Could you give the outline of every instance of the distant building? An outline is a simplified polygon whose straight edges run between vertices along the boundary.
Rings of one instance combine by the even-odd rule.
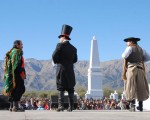
[[[114,93],[111,93],[110,95],[110,99],[114,99],[114,100],[118,101],[118,94],[115,89]]]

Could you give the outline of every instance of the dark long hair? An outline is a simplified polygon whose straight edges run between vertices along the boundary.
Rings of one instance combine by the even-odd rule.
[[[6,59],[10,58],[9,57],[9,55],[13,49],[14,48],[17,48],[17,45],[21,45],[19,44],[23,41],[19,40],[15,40],[13,46],[13,48],[8,51],[6,54],[5,60]]]
[[[21,45],[19,44],[23,41],[19,40],[15,40],[13,46],[13,48],[17,48],[17,45]]]

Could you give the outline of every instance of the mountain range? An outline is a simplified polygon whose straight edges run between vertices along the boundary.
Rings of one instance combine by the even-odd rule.
[[[56,90],[56,83],[55,76],[56,66],[55,68],[52,64],[52,60],[37,60],[33,58],[31,58],[25,60],[25,68],[26,70],[27,78],[25,81],[26,90],[30,91],[34,90],[38,91],[43,90]],[[123,68],[123,60],[110,60],[112,61],[100,62],[100,76],[101,74],[100,81],[101,79],[103,83],[103,87],[108,87],[112,89],[124,88],[123,87],[123,81],[121,80],[121,76]],[[82,86],[86,88],[87,88],[88,84],[88,73],[89,61],[85,61],[81,60],[83,61],[78,61],[78,62],[74,64],[75,75],[76,79],[76,86]],[[3,86],[3,80],[2,82],[3,75],[4,61],[2,60],[0,60],[0,90],[2,90]],[[146,72],[148,81],[150,84],[150,63],[146,63]]]

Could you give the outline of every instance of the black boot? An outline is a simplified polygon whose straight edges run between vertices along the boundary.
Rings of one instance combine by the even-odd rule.
[[[13,102],[10,102],[10,106],[9,111],[12,112],[13,104]]]
[[[13,112],[17,112],[18,108],[18,101],[13,101],[13,106],[12,110]]]
[[[67,111],[72,112],[72,111],[74,108],[74,93],[69,93],[69,106]]]
[[[13,101],[13,105],[12,112],[24,112],[25,110],[24,109],[20,109],[18,106],[18,101]]]
[[[131,102],[130,100],[130,107],[129,111],[134,112],[135,112],[135,100],[134,98]]]
[[[142,111],[143,111],[143,101],[139,101],[139,107],[138,105],[137,110]]]
[[[58,94],[58,107],[57,111],[60,112],[60,111],[64,111],[64,91],[59,91]]]

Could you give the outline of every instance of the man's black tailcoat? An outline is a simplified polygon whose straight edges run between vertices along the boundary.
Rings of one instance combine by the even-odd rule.
[[[55,64],[57,64],[56,77],[57,90],[62,91],[70,89],[74,89],[75,84],[76,84],[75,80],[74,67],[73,65],[76,61],[77,63],[77,49],[72,45],[71,45],[69,41],[64,41],[66,42],[58,43],[56,48],[54,52],[53,53],[52,58]]]

